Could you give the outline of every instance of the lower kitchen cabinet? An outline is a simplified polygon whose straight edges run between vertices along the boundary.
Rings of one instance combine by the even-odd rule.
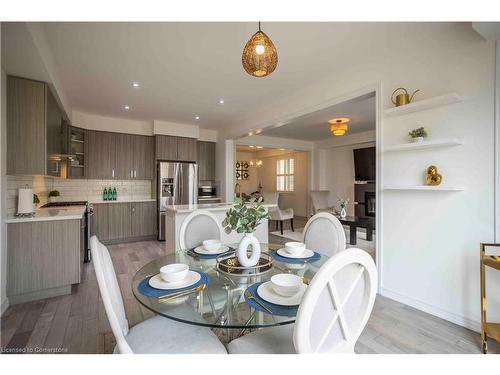
[[[71,285],[80,282],[81,270],[81,265],[83,261],[82,240],[82,223],[80,219],[62,220],[40,221],[17,223],[8,223],[7,228],[8,241],[7,294],[11,304],[14,304],[71,293]]]
[[[156,237],[157,233],[156,216],[156,201],[149,202],[102,203],[93,204],[94,212],[92,217],[91,234],[97,236],[102,242],[107,244],[125,242]]]

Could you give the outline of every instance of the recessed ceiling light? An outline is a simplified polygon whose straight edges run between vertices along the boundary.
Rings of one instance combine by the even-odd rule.
[[[219,102],[219,104],[223,104],[226,102],[222,99],[220,99]]]
[[[200,116],[195,116],[195,119],[198,120],[200,119]]]
[[[262,146],[256,146],[257,149],[261,149],[264,147]]]
[[[134,88],[137,88],[141,85],[137,82],[133,82],[132,85]]]
[[[125,105],[124,108],[127,112],[130,108],[128,105]]]
[[[252,145],[250,145],[247,147],[254,148],[256,147]]]

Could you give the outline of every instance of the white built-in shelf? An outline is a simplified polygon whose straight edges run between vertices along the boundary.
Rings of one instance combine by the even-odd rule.
[[[437,185],[439,186],[419,185],[388,185],[384,187],[384,190],[388,190],[409,191],[432,191],[455,192],[459,192],[465,190],[461,187],[453,186],[446,186]]]
[[[464,99],[458,94],[456,93],[450,93],[436,97],[413,102],[409,104],[397,107],[386,109],[384,112],[386,116],[397,116],[404,115],[409,113],[431,109],[437,107],[455,103],[460,102]]]
[[[409,143],[396,144],[384,147],[384,152],[397,151],[406,151],[426,149],[432,148],[447,147],[462,145],[463,141],[458,138],[449,138],[445,139],[439,139],[419,142]]]

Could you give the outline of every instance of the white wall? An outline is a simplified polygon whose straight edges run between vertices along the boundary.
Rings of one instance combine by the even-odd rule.
[[[379,133],[382,146],[405,141],[409,129],[424,125],[434,138],[455,136],[464,138],[466,144],[456,148],[403,153],[381,154],[381,184],[397,183],[406,184],[421,182],[422,172],[429,163],[435,163],[444,174],[444,183],[463,185],[466,190],[458,193],[377,191],[382,201],[381,259],[381,290],[383,294],[449,320],[477,330],[480,322],[479,295],[479,242],[494,241],[494,66],[495,58],[494,41],[484,41],[467,23],[445,23],[437,25],[414,25],[405,36],[405,43],[391,43],[391,37],[365,60],[354,62],[344,70],[332,71],[332,75],[288,95],[281,97],[240,120],[241,130],[260,128],[267,122],[269,126],[287,118],[287,114],[305,114],[320,103],[330,105],[368,87],[379,87],[379,105],[377,110],[381,117]],[[464,96],[464,102],[397,118],[391,118],[380,115],[381,110],[392,107],[390,96],[395,87],[402,87],[421,90],[414,100],[421,100],[454,91]],[[500,276],[488,272],[490,291],[488,311],[492,320],[500,321]]]

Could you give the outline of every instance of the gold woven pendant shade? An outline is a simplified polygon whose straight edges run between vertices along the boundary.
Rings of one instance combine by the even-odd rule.
[[[246,44],[243,50],[242,57],[242,63],[246,72],[251,75],[257,77],[263,77],[272,73],[276,68],[278,61],[277,51],[272,41],[265,33],[260,30],[260,21],[259,24],[259,31],[254,34]]]

